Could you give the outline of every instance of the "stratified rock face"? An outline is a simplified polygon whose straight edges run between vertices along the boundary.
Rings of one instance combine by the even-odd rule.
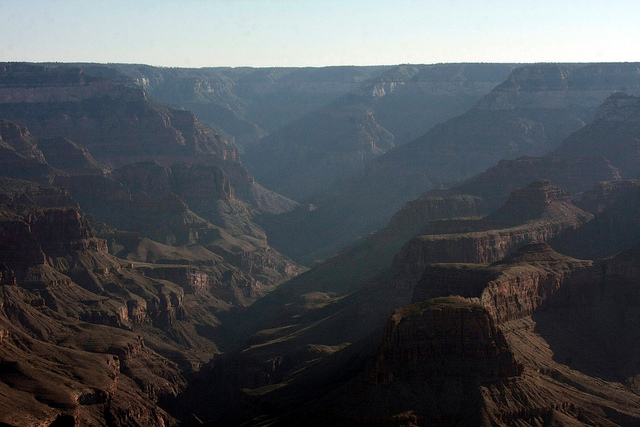
[[[25,126],[41,138],[66,137],[86,148],[100,161],[112,165],[122,165],[136,160],[161,159],[170,163],[181,158],[195,161],[218,162],[228,161],[234,163],[238,161],[237,152],[224,140],[201,125],[192,113],[165,108],[150,102],[142,90],[113,83],[104,79],[86,76],[80,69],[68,67],[48,67],[20,64],[0,64],[0,116]]]
[[[398,287],[402,283],[411,286],[413,280],[418,278],[429,264],[443,262],[480,263],[490,263],[500,260],[517,248],[533,241],[545,241],[569,230],[577,229],[592,219],[593,215],[574,206],[568,194],[547,181],[535,181],[527,187],[514,191],[505,205],[497,211],[481,220],[428,222],[422,231],[429,233],[414,238],[408,242],[394,261],[396,268],[404,272],[399,278]]]
[[[20,215],[2,207],[2,220],[0,224],[2,230],[3,238],[0,244],[0,258],[11,265],[20,265],[25,267],[45,264],[46,256],[56,256],[62,253],[87,250],[106,253],[108,248],[104,240],[96,238],[87,222],[75,208],[52,208],[46,209],[32,208]]]
[[[131,164],[115,170],[110,176],[114,180],[123,184],[133,192],[143,192],[152,198],[171,192],[178,194],[187,200],[204,198],[228,200],[233,197],[233,191],[227,178],[221,168],[215,166],[193,165],[176,165],[171,167],[162,165],[156,162],[148,162]]]
[[[408,168],[403,174],[426,173],[431,181],[441,180],[446,181],[468,177],[504,158],[512,158],[524,155],[542,155],[557,147],[563,139],[592,119],[598,106],[613,92],[626,85],[630,92],[637,93],[640,89],[637,64],[602,64],[582,66],[543,65],[524,66],[513,71],[507,80],[478,102],[475,107],[466,113],[432,129],[424,136],[410,143],[405,147],[394,150],[393,156],[385,156],[385,162],[393,162]]]
[[[0,356],[2,360],[0,375],[0,387],[3,391],[0,401],[0,422],[10,425],[56,425],[62,421],[67,425],[130,425],[133,419],[138,426],[173,425],[177,421],[157,406],[158,397],[176,394],[184,384],[176,365],[148,348],[141,337],[129,331],[84,323],[72,318],[59,315],[46,306],[42,297],[23,289],[14,283],[0,283]]]
[[[502,270],[501,275],[487,284],[480,297],[481,303],[499,324],[531,315],[550,297],[558,291],[569,279],[571,271],[583,269],[592,263],[588,261],[580,261],[561,255],[554,251],[545,242],[536,242],[519,249],[495,265]]]
[[[479,298],[480,302],[498,324],[528,316],[535,312],[550,296],[554,294],[569,280],[572,271],[582,270],[591,265],[591,261],[581,261],[556,253],[546,242],[534,242],[518,248],[501,260],[489,266],[473,264],[439,264],[428,266],[415,286],[412,301],[417,302],[432,298],[454,295],[458,295],[468,298]]]
[[[479,197],[466,194],[457,194],[453,192],[433,190],[418,198],[409,202],[392,217],[387,228],[389,233],[401,233],[406,236],[405,240],[418,233],[420,230],[428,221],[448,218],[467,217],[472,217],[477,215],[483,210],[484,206],[483,200]]]
[[[88,223],[75,208],[39,208],[32,206],[20,212],[2,205],[0,225],[0,338],[0,358],[4,361],[0,373],[0,387],[4,390],[0,405],[0,421],[16,425],[24,425],[36,421],[51,423],[58,417],[72,417],[78,424],[97,425],[103,424],[124,425],[134,416],[141,425],[157,425],[174,422],[173,418],[157,406],[158,397],[175,395],[184,384],[177,365],[145,346],[145,340],[130,329],[152,327],[156,332],[171,331],[176,323],[185,320],[183,293],[177,285],[147,279],[132,270],[131,265],[108,255],[106,240],[96,238]],[[176,342],[184,339],[175,334],[162,345],[178,347]]]
[[[75,175],[99,175],[106,172],[106,168],[98,163],[91,155],[87,149],[79,146],[72,141],[66,138],[52,138],[50,139],[39,139],[37,143],[37,147],[44,155],[48,164],[56,168]]]
[[[563,143],[562,145],[551,154],[559,156],[575,157],[583,154],[600,155],[610,160],[612,164],[620,169],[624,178],[637,178],[640,172],[640,98],[622,93],[615,93],[605,100],[596,113],[594,121],[569,137]]]
[[[218,128],[224,133],[234,136],[237,142],[244,146],[255,142],[262,136],[328,104],[337,97],[355,90],[365,81],[387,70],[389,66],[356,67],[290,68],[283,67],[273,68],[230,68],[226,67],[193,69],[177,68],[162,68],[143,65],[110,64],[101,66],[89,65],[83,66],[89,74],[101,75],[109,78],[105,72],[114,68],[125,75],[130,76],[155,98],[173,105],[177,104],[195,112],[211,129]]]
[[[384,329],[381,348],[377,359],[373,366],[366,374],[375,383],[387,384],[398,380],[434,380],[449,377],[479,378],[483,381],[500,380],[521,374],[523,368],[515,360],[503,336],[489,312],[476,302],[457,297],[447,297],[414,304],[400,308],[393,314]]]
[[[99,252],[108,252],[106,242],[102,239],[97,239],[87,221],[80,214],[76,209],[57,209],[37,210],[27,215],[24,220],[29,225],[31,232],[38,241],[44,252],[53,256],[59,253],[65,253],[80,250],[93,250]]]
[[[436,65],[403,65],[392,68],[381,75],[364,82],[350,94],[339,97],[328,105],[298,119],[290,124],[275,131],[247,149],[244,158],[251,172],[268,187],[302,202],[317,193],[322,193],[342,186],[340,180],[352,174],[359,176],[372,160],[399,143],[405,143],[423,134],[435,125],[465,111],[481,96],[487,93],[508,74],[512,66],[491,64],[440,64]]]
[[[633,93],[637,93],[640,85],[636,64],[562,65],[529,66],[514,70],[519,82],[515,87],[496,88],[493,92],[505,92],[515,103],[505,104],[505,108],[487,108],[494,103],[495,94],[486,95],[486,109],[481,102],[465,113],[434,127],[423,136],[387,152],[370,163],[362,176],[340,184],[340,188],[335,188],[336,198],[325,205],[314,203],[318,208],[307,218],[315,229],[339,230],[324,247],[340,248],[343,240],[352,240],[384,226],[390,217],[408,201],[416,198],[439,183],[461,181],[497,164],[500,160],[543,155],[559,146],[562,140],[591,121],[599,105],[612,93],[625,86]],[[622,176],[614,164],[594,154],[590,157],[576,158],[572,161],[553,159],[533,162],[544,164],[541,171],[530,161],[511,161],[501,169],[512,169],[496,180],[500,194],[488,203],[490,210],[500,205],[512,190],[536,179],[551,179],[576,195],[603,179],[618,179]],[[562,85],[547,83],[526,84],[525,79],[566,79]],[[566,78],[562,77],[565,69],[571,70]],[[571,176],[575,170],[582,178]],[[579,185],[584,178],[587,185]],[[484,193],[493,193],[485,188]]]

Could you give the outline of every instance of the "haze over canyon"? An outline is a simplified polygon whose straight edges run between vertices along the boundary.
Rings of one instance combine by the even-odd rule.
[[[470,63],[382,66],[169,68],[132,64],[0,62],[0,426],[164,426],[519,425],[636,425],[640,423],[640,63]]]

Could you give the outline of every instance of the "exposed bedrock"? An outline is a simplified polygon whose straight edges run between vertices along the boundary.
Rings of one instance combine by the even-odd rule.
[[[453,376],[488,380],[502,379],[519,375],[523,368],[515,361],[503,335],[490,313],[479,302],[459,297],[445,297],[412,304],[398,309],[391,317],[384,329],[381,348],[376,361],[367,373],[367,377],[373,382],[387,384],[399,379],[435,379]]]
[[[422,235],[415,237],[404,246],[401,252],[394,260],[394,264],[399,271],[405,271],[399,277],[398,286],[412,286],[429,264],[444,262],[473,263],[490,263],[500,260],[515,249],[533,241],[545,241],[564,232],[578,228],[593,218],[592,214],[583,211],[573,205],[568,194],[547,181],[534,181],[527,187],[514,191],[504,206],[481,220],[449,220],[429,222],[423,226]]]
[[[559,297],[547,302],[546,300],[558,291],[576,275],[583,275],[592,262],[573,259],[557,253],[546,242],[533,242],[518,249],[500,261],[491,265],[455,264],[440,264],[427,267],[415,287],[412,301],[416,302],[432,298],[450,295],[457,295],[468,298],[478,298],[481,305],[488,311],[498,324],[528,316],[535,312],[543,303],[552,304],[563,304]]]

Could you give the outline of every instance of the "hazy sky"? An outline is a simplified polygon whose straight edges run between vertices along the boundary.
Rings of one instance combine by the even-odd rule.
[[[592,1],[588,0],[556,1],[537,0],[398,1],[354,0],[171,0],[0,0],[0,61],[120,62],[183,67],[228,66],[304,66],[458,62],[567,62],[640,61],[640,2],[636,0]]]

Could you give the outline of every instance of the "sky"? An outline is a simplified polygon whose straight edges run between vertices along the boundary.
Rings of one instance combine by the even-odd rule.
[[[153,0],[0,0],[0,61],[134,63],[171,67],[251,66],[258,67],[286,66],[391,65],[405,63],[480,62],[530,63],[535,62],[640,62],[640,2],[636,0],[581,1],[513,0],[422,1],[334,0]]]

